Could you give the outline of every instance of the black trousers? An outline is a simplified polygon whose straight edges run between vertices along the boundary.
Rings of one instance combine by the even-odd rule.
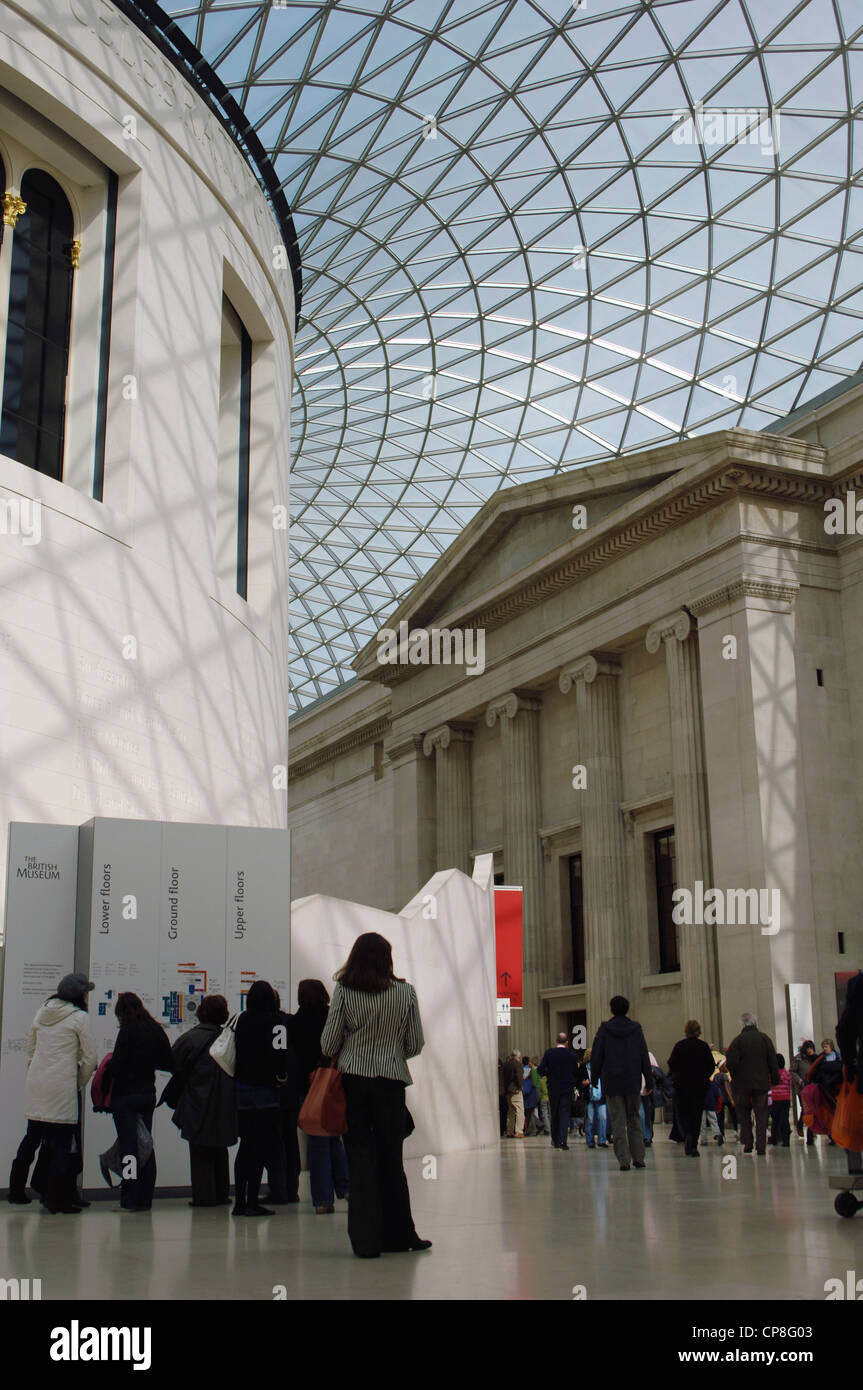
[[[195,1205],[204,1206],[224,1204],[229,1199],[229,1165],[227,1148],[219,1148],[189,1143],[192,1200]]]
[[[411,1213],[409,1190],[403,1166],[402,1150],[405,1132],[405,1084],[391,1079],[343,1075],[343,1082],[346,1099],[348,1131],[344,1137],[350,1180],[348,1215],[348,1232],[355,1255],[372,1256],[384,1251],[405,1250],[416,1236]]]
[[[235,1196],[238,1207],[258,1205],[259,1201],[260,1185],[264,1167],[270,1172],[278,1169],[282,1144],[280,1129],[280,1112],[278,1106],[260,1108],[238,1109],[238,1125],[240,1141],[235,1161]]]
[[[77,1194],[76,1174],[80,1169],[80,1131],[78,1125],[58,1124],[30,1119],[27,1124],[27,1131],[18,1148],[11,1170],[9,1184],[9,1191],[22,1198],[25,1194],[29,1170],[38,1149],[39,1155],[33,1175],[32,1187],[39,1195],[56,1205]]]
[[[296,1201],[299,1195],[299,1181],[301,1168],[297,1125],[300,1106],[299,1096],[292,1095],[285,1101],[280,1094],[279,1117],[279,1138],[277,1160],[274,1167],[266,1166],[269,1185],[269,1199],[275,1202]]]
[[[550,1089],[549,1096],[551,1119],[551,1138],[553,1143],[560,1147],[567,1145],[568,1141],[572,1106],[572,1091],[568,1090],[558,1092]]]
[[[678,1088],[676,1092],[676,1101],[678,1118],[685,1142],[685,1150],[687,1154],[697,1151],[702,1121],[706,1086],[693,1090]]]

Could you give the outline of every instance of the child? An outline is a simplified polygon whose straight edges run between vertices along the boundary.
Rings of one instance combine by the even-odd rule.
[[[775,1146],[780,1145],[786,1147],[790,1147],[790,1121],[791,1077],[783,1055],[777,1052],[777,1062],[780,1080],[778,1085],[771,1088],[769,1095],[769,1102],[772,1116],[770,1143]]]
[[[724,1141],[717,1112],[721,1107],[721,1093],[717,1080],[711,1080],[706,1089],[703,1111],[702,1136],[704,1140],[712,1134],[717,1144],[722,1145]]]

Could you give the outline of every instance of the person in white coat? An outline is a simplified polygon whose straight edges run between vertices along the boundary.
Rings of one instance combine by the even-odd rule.
[[[74,1177],[80,1156],[80,1125],[79,1094],[96,1070],[97,1056],[87,1017],[87,994],[95,987],[83,974],[64,975],[57,990],[38,1011],[27,1035],[28,1068],[25,1089],[27,1133],[18,1150],[9,1179],[9,1201],[27,1201],[25,1189],[28,1169],[40,1143],[47,1152],[47,1172],[42,1204],[51,1212],[78,1213],[82,1207],[73,1194]]]

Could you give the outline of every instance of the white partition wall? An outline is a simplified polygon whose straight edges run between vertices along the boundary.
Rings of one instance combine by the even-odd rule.
[[[95,982],[89,1003],[91,1029],[100,1058],[112,1049],[117,1030],[114,1009],[118,993],[128,990],[138,994],[172,1041],[194,1023],[197,1005],[204,993],[225,993],[231,1011],[241,1010],[248,985],[256,978],[268,978],[288,1001],[290,974],[290,834],[283,830],[97,818],[80,827],[15,824],[10,831],[0,1082],[2,1153],[1,1184],[26,1125],[23,1089],[26,1072],[25,1037],[35,1012],[73,965]],[[157,1109],[154,1123],[159,1187],[189,1185],[188,1150],[165,1107]],[[103,1187],[97,1157],[115,1141],[112,1117],[94,1114],[88,1089],[84,1097],[84,1186]]]
[[[422,1055],[408,1063],[415,1084],[407,1089],[407,1102],[417,1128],[405,1146],[406,1156],[440,1155],[499,1143],[494,939],[490,889],[454,869],[437,873],[398,915],[323,895],[312,895],[291,904],[291,953],[292,1006],[296,1007],[296,986],[302,978],[321,978],[332,994],[334,972],[343,964],[357,935],[375,930],[392,942],[395,973],[408,979],[417,990],[426,1043]]]

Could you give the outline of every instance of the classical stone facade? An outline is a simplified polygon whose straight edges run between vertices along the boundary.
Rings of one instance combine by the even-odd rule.
[[[660,1061],[693,1015],[712,1042],[727,1044],[746,1008],[789,1050],[786,984],[810,984],[815,1035],[832,1032],[836,1016],[835,975],[857,967],[863,945],[855,908],[862,886],[860,782],[863,771],[863,719],[852,693],[863,672],[863,546],[858,535],[832,534],[825,524],[825,502],[863,488],[863,378],[811,404],[770,432],[726,431],[505,490],[494,496],[389,619],[388,628],[483,632],[483,666],[377,660],[381,645],[372,640],[354,664],[359,680],[293,719],[288,814],[295,833],[295,896],[323,890],[389,908],[402,906],[436,867],[467,867],[475,852],[493,852],[499,881],[524,887],[524,1010],[500,1040],[539,1053],[559,1026],[584,1020],[591,1035],[614,992],[626,993]],[[669,925],[669,896],[674,888],[722,899],[721,911]]]

